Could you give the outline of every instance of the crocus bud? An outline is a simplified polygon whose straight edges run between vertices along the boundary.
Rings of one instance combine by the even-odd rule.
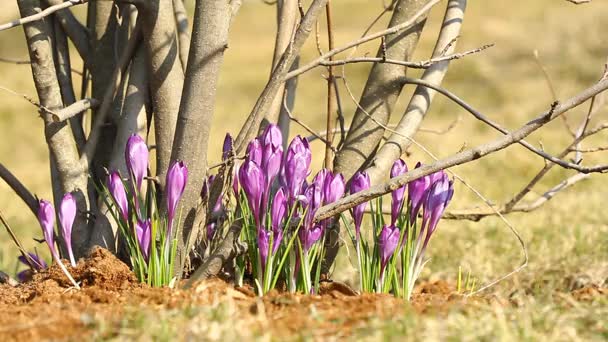
[[[229,157],[233,148],[233,139],[229,133],[226,133],[226,135],[223,143],[222,156],[222,161],[226,161]]]
[[[266,229],[262,228],[257,230],[258,232],[257,236],[259,252],[262,265],[262,270],[264,270],[265,269],[268,257],[269,249],[270,238],[270,234]]]
[[[259,167],[262,163],[262,147],[260,142],[258,138],[257,138],[255,139],[254,139],[248,144],[246,152],[247,154],[247,160],[248,160],[255,162]]]
[[[269,193],[270,188],[276,177],[280,172],[283,156],[283,150],[282,145],[274,146],[272,144],[268,144],[263,147],[262,163],[261,166],[265,176],[265,192]]]
[[[119,210],[120,215],[125,222],[129,222],[128,215],[128,202],[124,185],[122,180],[118,171],[112,171],[109,177],[108,182],[108,188]]]
[[[256,222],[256,226],[260,226],[262,193],[264,190],[264,176],[261,169],[258,166],[253,160],[246,160],[239,170],[239,181],[245,193]]]
[[[308,175],[311,161],[311,153],[308,141],[300,136],[296,136],[291,142],[288,148],[285,158],[285,184],[287,187],[290,204],[301,194],[302,184]]]
[[[234,194],[234,195],[238,202],[239,198],[239,171],[240,165],[235,165],[234,168],[234,172],[233,176],[232,187]]]
[[[365,172],[357,171],[353,177],[350,184],[350,193],[353,194],[369,189],[370,185],[370,176]],[[357,242],[359,239],[361,226],[364,213],[367,206],[367,202],[363,202],[353,208],[352,213],[354,221],[356,237]]]
[[[77,210],[76,202],[71,193],[66,193],[63,197],[60,207],[59,214],[58,214],[61,227],[62,227],[62,233],[66,246],[70,260],[71,266],[76,266],[75,260],[71,243],[71,239],[72,229],[76,214]]]
[[[283,188],[280,188],[276,193],[273,200],[272,204],[271,213],[272,225],[273,231],[277,231],[281,229],[282,223],[285,218],[287,209],[287,203]]]
[[[188,174],[188,169],[182,161],[172,163],[167,173],[166,180],[167,203],[168,223],[168,236],[170,239],[173,226],[173,220],[174,220],[178,203],[182,196],[187,182]]]
[[[282,146],[282,133],[279,127],[275,124],[269,124],[265,129],[263,134],[262,135],[262,142],[264,146],[271,145],[276,148],[277,147]]]
[[[57,251],[54,244],[54,234],[55,212],[53,205],[48,201],[41,199],[39,202],[38,215],[38,219],[42,229],[45,240],[49,248],[51,253],[55,258],[59,258]]]
[[[391,224],[394,225],[402,209],[404,196],[406,188],[406,186],[404,186],[395,190],[391,193],[392,198],[391,207]],[[408,170],[406,163],[401,159],[399,159],[394,162],[390,172],[390,177],[393,178],[401,175],[407,172]]]
[[[436,181],[429,190],[425,202],[423,215],[425,220],[428,220],[428,224],[425,241],[423,247],[424,248],[428,242],[438,223],[443,213],[453,194],[453,187],[448,178],[444,173],[442,178]]]
[[[329,204],[335,202],[343,196],[345,191],[345,183],[344,178],[342,174],[338,174],[334,175],[330,170],[327,175],[324,182],[323,186],[323,190],[324,204]]]
[[[150,219],[144,220],[146,221],[137,220],[136,227],[136,235],[140,250],[146,262],[149,260],[151,239],[151,223]]]
[[[395,226],[389,225],[385,225],[382,230],[378,238],[378,248],[380,253],[381,265],[381,274],[383,274],[385,268],[390,258],[393,254],[396,248],[399,243],[400,235],[400,230]]]
[[[414,222],[423,203],[426,193],[429,188],[431,184],[429,176],[425,176],[412,181],[408,184],[408,188],[410,211],[410,222]],[[418,162],[416,168],[420,167],[422,163]]]
[[[314,244],[321,238],[323,231],[321,225],[316,225],[308,229],[304,227],[301,228],[299,232],[299,237],[302,244],[303,253],[307,253]]]
[[[145,142],[138,134],[133,134],[128,138],[125,154],[126,161],[129,172],[132,178],[135,183],[137,192],[140,192],[143,180],[147,173],[149,152]]]

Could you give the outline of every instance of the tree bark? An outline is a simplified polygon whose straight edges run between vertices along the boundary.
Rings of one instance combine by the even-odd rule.
[[[337,153],[334,162],[334,170],[344,175],[345,179],[349,180],[356,171],[363,167],[377,147],[384,133],[384,128],[372,120],[370,116],[383,125],[387,124],[394,106],[403,87],[397,79],[405,74],[406,70],[404,66],[381,63],[375,63],[370,72],[357,109],[355,113],[343,146]],[[426,14],[419,22],[407,30],[386,36],[377,53],[377,57],[385,57],[389,59],[408,60],[415,48],[426,21]],[[398,0],[395,5],[389,27],[398,25],[408,20],[412,15],[420,10],[427,4],[428,0]]]
[[[373,184],[378,182],[388,174],[393,162],[400,157],[411,143],[409,139],[417,132],[437,91],[418,85],[395,131],[389,137],[385,144],[379,149],[367,171]],[[434,58],[453,53],[456,45],[454,40],[459,36],[466,6],[466,0],[449,0],[442,26],[432,57]],[[444,61],[432,65],[423,72],[422,79],[432,84],[439,86],[448,70],[449,61]]]
[[[173,161],[179,160],[184,161],[189,171],[188,180],[181,202],[182,211],[180,224],[177,230],[178,252],[175,269],[176,274],[181,274],[183,264],[189,252],[184,248],[189,248],[189,237],[196,238],[199,232],[193,229],[194,220],[202,186],[207,172],[207,152],[209,133],[214,111],[217,83],[223,59],[223,54],[227,46],[229,24],[231,16],[231,8],[228,0],[196,0],[192,37],[186,73],[186,78],[176,127],[174,148],[171,156]]]
[[[82,248],[88,240],[89,231],[84,213],[88,211],[87,195],[87,174],[80,165],[78,152],[67,122],[54,122],[52,115],[43,111],[44,129],[46,141],[51,155],[51,159],[55,161],[62,193],[73,192],[78,208],[78,214],[74,223],[72,235],[72,240],[76,256],[80,256],[84,252]],[[60,88],[53,58],[52,37],[52,28],[50,18],[44,18],[23,26],[30,56],[32,73],[40,104],[45,108],[52,110],[62,109],[63,105]],[[35,14],[41,10],[40,0],[17,0],[21,17]]]
[[[184,81],[184,72],[179,57],[173,1],[163,0],[146,1],[139,9],[144,37],[144,46],[147,53],[148,69],[154,119],[156,150],[156,171],[162,187],[167,169],[170,161],[173,141]]]

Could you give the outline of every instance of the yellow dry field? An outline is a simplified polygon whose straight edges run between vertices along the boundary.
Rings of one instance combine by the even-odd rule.
[[[606,175],[595,174],[563,192],[535,212],[507,215],[509,222],[520,231],[528,249],[530,259],[528,267],[485,292],[515,304],[506,307],[480,306],[471,311],[455,310],[444,316],[431,315],[399,317],[383,322],[374,321],[361,329],[360,338],[398,340],[404,336],[434,340],[542,340],[549,341],[608,340],[608,301],[605,295],[586,301],[575,301],[571,295],[572,289],[585,284],[608,285],[608,220]],[[548,108],[555,98],[540,65],[545,68],[556,97],[562,100],[593,84],[601,74],[608,55],[608,2],[600,0],[577,6],[565,0],[545,0],[483,1],[470,1],[457,49],[463,51],[491,43],[496,45],[481,53],[452,62],[443,86],[455,93],[481,112],[508,128],[516,128]],[[258,0],[244,0],[231,32],[220,81],[211,141],[211,159],[217,160],[225,132],[236,134],[268,78],[275,33],[274,8]],[[475,277],[478,284],[484,284],[509,272],[522,262],[523,252],[506,224],[495,217],[476,222],[442,221],[428,251],[431,259],[422,275],[426,279],[443,279],[455,284],[459,268]],[[50,177],[42,124],[34,107],[19,96],[0,89],[0,161],[40,197],[50,198]],[[522,188],[544,165],[543,161],[518,145],[452,170],[493,203],[503,203]],[[425,129],[442,130],[460,117],[458,124],[443,136],[420,131],[414,138],[439,158],[497,138],[499,134],[476,120],[454,103],[438,95],[423,125]],[[382,9],[382,0],[333,0],[336,47],[357,38]],[[318,132],[324,130],[325,120],[326,85],[321,68],[300,77],[294,115]],[[0,182],[0,209],[28,248],[45,248],[31,239],[42,236],[35,218],[20,200],[4,183]],[[146,319],[159,324],[127,323],[125,329],[141,329],[143,336],[166,339],[194,324],[187,315],[170,314],[144,315]],[[28,65],[0,64],[0,86],[35,99],[36,95]],[[559,153],[571,139],[562,121],[557,120],[527,140],[553,154]],[[430,56],[443,14],[445,1],[433,9],[413,60],[424,60]],[[28,59],[21,28],[0,32],[0,58]],[[484,207],[483,201],[459,181],[450,209]],[[359,64],[345,67],[345,78],[355,99],[360,95],[369,66]],[[16,270],[16,249],[3,230],[0,234],[0,266],[11,274]],[[556,168],[523,201],[533,200],[574,172]],[[351,279],[355,274],[345,251],[334,273],[337,279]],[[339,92],[348,124],[356,106],[342,83]],[[15,1],[3,1],[0,5],[0,23],[17,16]],[[391,119],[396,123],[402,115],[413,87],[407,86]],[[414,145],[407,160],[409,166],[417,161],[430,162],[433,158]],[[588,102],[565,115],[572,125],[577,125],[589,106]],[[607,151],[584,155],[583,164],[607,162]],[[301,60],[306,62],[318,55],[313,33]],[[374,42],[358,48],[354,56],[374,55],[378,44]],[[236,338],[240,332],[221,325],[214,332],[229,339]],[[314,169],[321,166],[323,146],[318,141],[314,143]],[[606,145],[606,134],[585,142],[584,147]],[[603,107],[591,125],[608,121],[608,108]],[[320,49],[327,50],[324,29],[320,33]],[[387,27],[385,18],[373,27],[372,32]],[[294,123],[292,133],[307,134]],[[420,70],[408,70],[408,76],[421,76]]]

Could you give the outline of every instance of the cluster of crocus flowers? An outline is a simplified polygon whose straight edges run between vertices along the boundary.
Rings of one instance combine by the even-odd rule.
[[[149,151],[146,143],[139,135],[134,134],[128,139],[125,151],[125,159],[129,175],[125,181],[118,170],[114,170],[110,172],[107,183],[108,198],[112,213],[128,246],[130,257],[136,274],[140,280],[156,286],[167,285],[173,277],[172,269],[176,244],[173,238],[178,210],[178,205],[187,183],[188,171],[183,162],[179,161],[172,163],[167,171],[165,183],[165,195],[166,201],[162,210],[158,210],[156,206],[155,184],[149,181],[145,190],[144,186],[148,170]]]
[[[334,202],[343,196],[345,187],[343,176],[324,169],[317,173],[311,183],[307,183],[312,156],[308,141],[300,136],[296,136],[290,143],[286,151],[283,150],[281,130],[275,125],[269,124],[262,135],[249,142],[245,160],[238,170],[238,183],[234,187],[245,221],[242,238],[249,243],[249,263],[253,266],[260,293],[265,293],[274,287],[280,278],[288,284],[291,291],[311,292],[318,282],[318,278],[311,277],[311,266],[322,257],[322,240],[326,229],[331,219],[315,222],[314,217],[318,209],[323,205]]]
[[[373,244],[363,239],[361,231],[364,213],[369,203],[362,203],[352,209],[354,232],[349,229],[357,254],[360,273],[361,290],[369,292],[390,292],[409,299],[415,282],[425,262],[424,257],[429,241],[454,193],[453,183],[443,170],[413,181],[391,193],[390,220],[385,220],[382,209],[382,198],[377,199],[376,205],[372,206],[371,215],[373,230],[372,238]],[[370,187],[369,176],[364,172],[357,172],[350,183],[350,193],[354,194]],[[392,166],[390,176],[394,178],[408,172],[407,164],[399,158]],[[421,167],[419,162],[415,167]]]

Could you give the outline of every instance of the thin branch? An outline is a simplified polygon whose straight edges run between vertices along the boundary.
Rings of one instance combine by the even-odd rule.
[[[0,24],[0,31],[6,30],[15,27],[22,25],[42,19],[60,10],[71,7],[75,5],[82,4],[86,3],[89,0],[68,0],[60,4],[49,7],[36,14],[14,20],[8,23]]]
[[[494,46],[494,44],[487,44],[478,48],[448,55],[417,62],[389,59],[381,57],[357,57],[338,60],[327,60],[319,61],[318,64],[311,67],[310,68],[304,67],[299,68],[290,72],[286,75],[286,79],[298,76],[315,68],[321,66],[329,67],[332,66],[340,66],[348,64],[365,63],[382,63],[398,65],[416,69],[426,69],[437,63],[459,59],[469,55],[478,53]]]
[[[565,0],[567,1],[574,4],[578,5],[581,4],[589,3],[593,0]]]
[[[30,64],[32,63],[28,60],[19,60],[10,58],[6,58],[0,57],[0,62],[5,63],[7,63],[19,65],[26,64]]]
[[[64,121],[73,117],[90,109],[97,108],[100,104],[98,100],[91,98],[84,98],[60,110],[56,111],[52,113],[53,121],[58,122]]]
[[[528,122],[518,129],[510,132],[492,141],[455,154],[432,164],[422,166],[400,176],[391,179],[387,182],[374,186],[367,190],[356,194],[347,196],[329,205],[321,207],[315,215],[315,221],[319,221],[336,215],[357,205],[388,193],[401,187],[414,180],[435,172],[472,161],[505,148],[518,142],[564,113],[588,100],[593,96],[608,89],[608,80],[604,79],[562,103],[553,103],[550,109]],[[606,170],[602,166],[599,170]]]
[[[335,150],[332,145],[334,138],[333,129],[336,122],[335,114],[336,98],[336,89],[334,86],[335,81],[334,78],[334,70],[333,66],[328,66],[327,85],[327,102],[326,125],[327,137],[324,162],[325,168],[332,169]],[[327,1],[326,8],[327,35],[328,37],[328,50],[334,50],[334,36],[332,20],[331,0]],[[329,58],[329,62],[332,62],[333,56]]]
[[[401,24],[383,30],[363,37],[338,48],[332,49],[318,58],[299,68],[285,75],[285,78],[289,78],[302,73],[318,66],[321,62],[329,60],[329,58],[347,50],[365,43],[409,28],[415,24],[419,18],[423,16],[435,5],[442,0],[431,0],[419,11],[415,13],[412,17]]]

